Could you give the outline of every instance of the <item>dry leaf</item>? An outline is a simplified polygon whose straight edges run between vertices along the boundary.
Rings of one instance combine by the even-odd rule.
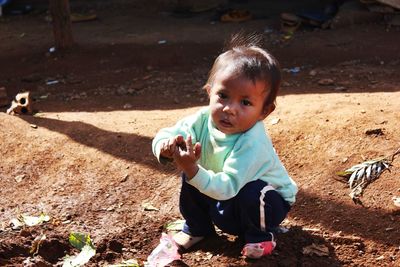
[[[148,203],[143,203],[142,206],[143,207],[145,211],[157,211],[160,210],[152,205],[153,204]]]
[[[320,244],[318,245],[314,243],[304,248],[303,249],[303,254],[311,256],[315,254],[315,255],[320,256],[329,256],[329,248],[323,244]]]

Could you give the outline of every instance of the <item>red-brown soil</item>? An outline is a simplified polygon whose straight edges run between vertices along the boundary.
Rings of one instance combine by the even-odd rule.
[[[284,72],[284,83],[277,101],[277,108],[264,123],[286,168],[299,186],[298,198],[284,225],[290,232],[278,235],[277,248],[272,255],[257,261],[250,261],[240,257],[241,241],[225,235],[201,243],[183,256],[175,266],[400,266],[400,210],[393,205],[392,197],[400,195],[400,160],[395,158],[391,172],[384,172],[380,178],[367,187],[362,198],[364,206],[355,205],[350,198],[348,186],[336,179],[335,173],[365,160],[392,153],[400,146],[400,45],[400,28],[386,26],[383,22],[324,30],[300,29],[288,40],[283,39],[276,18],[254,20],[239,24],[210,23],[210,13],[202,13],[186,18],[173,17],[163,9],[133,1],[125,6],[95,5],[99,20],[72,25],[77,46],[66,52],[48,53],[53,44],[51,29],[43,13],[0,18],[0,87],[5,87],[10,99],[21,91],[28,90],[33,94],[35,115],[8,116],[3,108],[0,114],[0,193],[0,266],[23,266],[29,256],[33,266],[51,266],[61,262],[63,255],[77,253],[68,243],[68,234],[73,231],[89,233],[98,251],[88,266],[102,266],[133,258],[143,262],[157,244],[165,223],[179,219],[178,202],[180,178],[173,166],[160,166],[151,152],[151,141],[158,129],[174,124],[177,120],[207,104],[207,96],[201,89],[211,65],[229,35],[243,29],[263,32],[267,26],[274,31],[266,33],[266,45],[281,63],[282,68],[300,67],[299,74]],[[47,224],[12,231],[8,222],[22,214],[39,215],[43,211],[52,218]],[[305,255],[302,249],[312,244],[323,245],[329,248],[329,256]],[[29,253],[34,239],[43,234],[47,235],[35,257]],[[365,130],[382,128],[383,136],[366,135]],[[317,83],[322,79],[333,79],[333,85],[322,86]],[[158,211],[146,211],[143,206],[146,202],[155,206]],[[47,85],[49,79],[59,80],[59,84]],[[20,175],[25,175],[19,183],[14,178]],[[270,123],[278,117],[278,124]]]

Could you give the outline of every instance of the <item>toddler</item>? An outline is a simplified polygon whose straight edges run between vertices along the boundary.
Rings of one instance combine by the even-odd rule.
[[[259,258],[272,252],[276,245],[273,232],[285,218],[295,200],[297,187],[280,161],[266,132],[263,121],[275,108],[275,101],[281,81],[279,66],[275,58],[251,40],[237,42],[237,38],[231,40],[231,48],[217,57],[209,74],[208,80],[204,87],[209,96],[209,105],[196,113],[181,120],[173,127],[161,129],[154,138],[152,145],[153,153],[161,163],[173,161],[182,172],[182,186],[180,194],[180,211],[186,221],[183,230],[172,238],[185,250],[210,235],[215,235],[215,225],[224,232],[242,237],[245,242],[242,254],[249,258]]]

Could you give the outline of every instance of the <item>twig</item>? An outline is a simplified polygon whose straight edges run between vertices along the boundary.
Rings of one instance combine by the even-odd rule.
[[[400,146],[394,153],[384,158],[390,161],[390,163],[393,162],[393,161],[396,155],[397,156],[399,153],[400,155]]]

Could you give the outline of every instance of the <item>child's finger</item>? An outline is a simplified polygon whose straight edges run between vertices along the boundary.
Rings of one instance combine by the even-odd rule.
[[[180,150],[186,151],[186,143],[184,137],[182,135],[178,135],[175,137],[176,145],[177,146],[180,148],[182,149]]]
[[[168,145],[169,151],[171,154],[175,151],[176,147],[176,142],[175,138],[170,138],[169,141],[169,147]]]
[[[175,141],[179,144],[184,142],[184,139],[182,135],[178,135],[175,137]]]
[[[188,149],[189,154],[193,154],[192,138],[191,135],[188,135],[186,140],[185,140],[187,151]]]
[[[201,145],[198,141],[194,146],[194,152],[196,159],[196,160],[200,159],[201,155]]]

